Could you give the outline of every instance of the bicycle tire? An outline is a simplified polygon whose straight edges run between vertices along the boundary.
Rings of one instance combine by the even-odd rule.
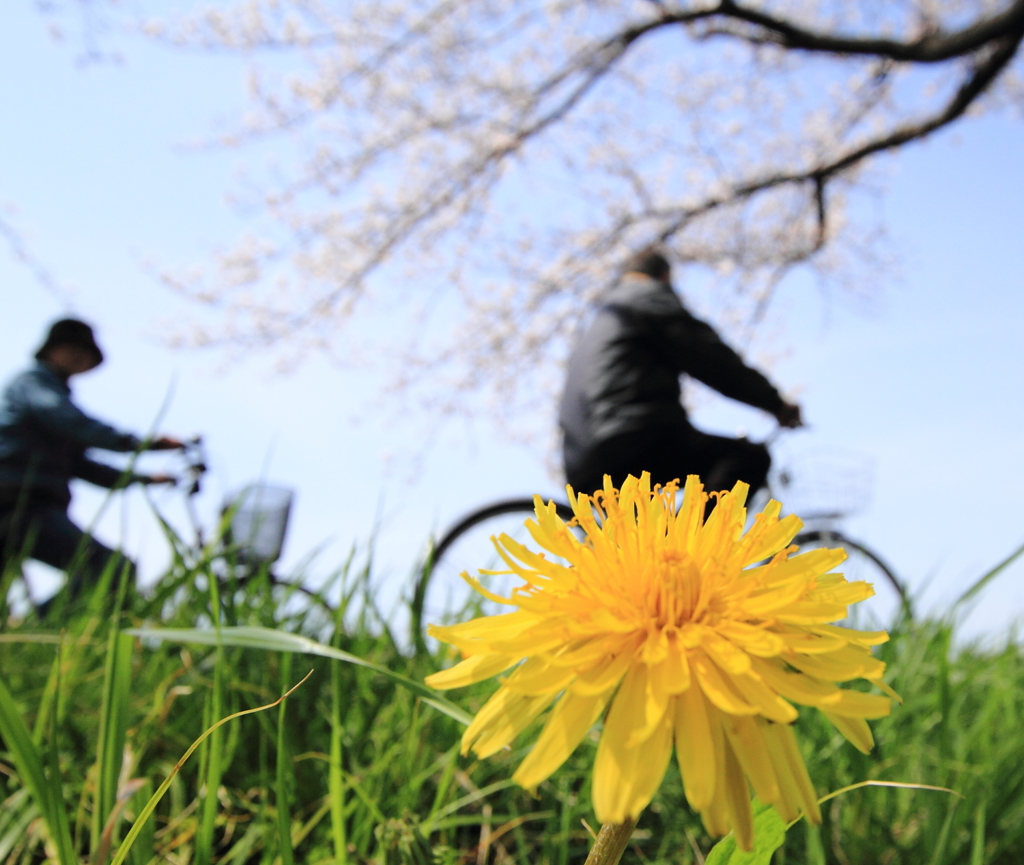
[[[479,525],[495,518],[512,514],[522,514],[526,517],[534,515],[534,499],[530,497],[500,500],[480,507],[468,513],[451,526],[430,549],[416,582],[410,607],[412,636],[418,645],[423,645],[423,614],[428,590],[437,567],[445,558],[457,541]],[[571,519],[574,514],[567,503],[555,502],[557,515],[565,520]]]
[[[481,523],[494,517],[519,512],[531,515],[535,512],[534,498],[519,498],[499,501],[482,507],[465,516],[448,531],[435,546],[432,558],[434,566],[439,561],[456,540],[470,529]],[[564,521],[573,518],[573,512],[569,505],[555,501],[556,512]]]

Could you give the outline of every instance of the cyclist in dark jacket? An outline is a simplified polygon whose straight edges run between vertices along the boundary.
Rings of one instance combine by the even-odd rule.
[[[116,553],[86,534],[70,520],[66,511],[71,500],[69,481],[75,477],[111,489],[134,482],[161,483],[173,480],[165,475],[152,476],[128,473],[91,459],[85,454],[90,447],[125,453],[142,449],[144,442],[133,434],[120,431],[83,413],[72,401],[68,379],[98,366],[104,358],[89,325],[73,318],[56,321],[36,355],[36,364],[9,381],[0,400],[0,571],[24,558],[33,558],[68,572],[69,594],[74,597],[85,587],[96,582]],[[157,450],[181,447],[179,440],[163,436],[148,443],[148,448]]]
[[[618,487],[627,475],[650,471],[653,483],[664,483],[698,473],[709,490],[729,489],[738,479],[749,483],[753,492],[765,484],[771,460],[764,445],[703,433],[691,425],[681,401],[680,375],[691,375],[726,396],[766,411],[787,427],[801,426],[800,407],[786,401],[763,375],[752,368],[705,323],[688,312],[670,285],[670,264],[658,250],[646,250],[632,259],[622,280],[607,295],[569,359],[566,384],[560,407],[564,464],[567,480],[578,491],[591,492],[601,487],[606,473]]]

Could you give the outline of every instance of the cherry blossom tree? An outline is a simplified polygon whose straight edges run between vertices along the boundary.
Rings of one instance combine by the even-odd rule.
[[[1021,106],[1018,50],[1024,34],[1024,0],[673,0],[379,0],[341,3],[328,0],[225,0],[178,19],[147,24],[149,35],[176,45],[252,55],[251,109],[224,142],[242,146],[281,139],[289,156],[255,183],[260,213],[252,233],[193,271],[168,275],[169,282],[216,311],[189,339],[257,351],[323,348],[342,356],[358,347],[365,314],[383,309],[395,339],[381,349],[377,331],[364,347],[392,358],[396,385],[426,378],[433,394],[482,390],[515,411],[557,388],[559,362],[587,305],[616,278],[627,254],[650,243],[663,243],[678,264],[677,277],[700,274],[717,280],[712,317],[748,346],[787,276],[798,267],[812,271],[835,293],[878,284],[883,227],[865,201],[880,188],[886,156],[985,109]]]

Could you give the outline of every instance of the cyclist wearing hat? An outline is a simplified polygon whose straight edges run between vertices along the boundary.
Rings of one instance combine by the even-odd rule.
[[[137,436],[117,429],[84,413],[72,402],[69,378],[97,367],[104,359],[90,326],[80,320],[68,318],[55,322],[35,356],[36,364],[12,378],[0,397],[0,566],[29,557],[68,572],[68,594],[74,599],[84,588],[96,583],[107,566],[120,555],[87,535],[66,514],[71,500],[69,482],[74,477],[111,489],[133,483],[168,483],[172,478],[129,473],[86,457],[90,448],[129,453],[144,448],[162,450],[182,447],[180,440],[165,436],[145,443]]]

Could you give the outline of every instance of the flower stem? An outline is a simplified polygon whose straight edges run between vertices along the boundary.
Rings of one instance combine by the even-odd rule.
[[[632,835],[636,825],[636,819],[627,818],[625,822],[618,824],[604,823],[601,828],[586,861],[585,865],[617,865],[621,858]]]

